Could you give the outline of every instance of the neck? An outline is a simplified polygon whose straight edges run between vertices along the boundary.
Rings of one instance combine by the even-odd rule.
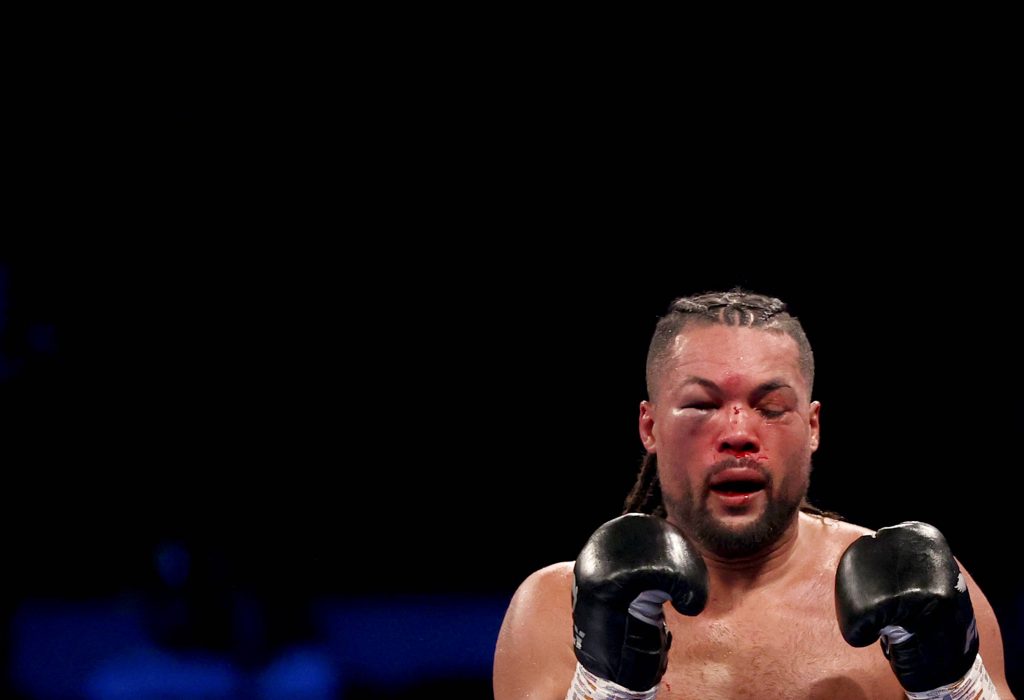
[[[757,552],[747,557],[724,557],[713,552],[696,543],[708,569],[710,590],[712,594],[712,599],[727,605],[738,596],[776,581],[783,577],[797,565],[797,544],[800,537],[800,519],[798,511],[777,541]]]

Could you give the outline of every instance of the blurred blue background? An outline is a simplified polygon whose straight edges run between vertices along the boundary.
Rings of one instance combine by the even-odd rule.
[[[964,115],[914,105],[900,85],[855,96],[832,73],[813,88],[744,70],[743,99],[701,69],[680,78],[604,55],[526,66],[517,54],[492,64],[454,53],[409,61],[385,51],[337,77],[336,57],[295,66],[238,54],[215,62],[180,43],[144,66],[119,55],[111,72],[74,60],[14,77],[11,214],[0,255],[0,389],[7,551],[4,621],[5,697],[44,700],[131,698],[478,698],[490,696],[490,659],[503,612],[518,583],[544,564],[573,559],[592,529],[620,512],[642,454],[635,426],[647,344],[656,319],[675,296],[738,284],[782,297],[805,324],[819,362],[815,390],[824,407],[811,500],[871,528],[919,518],[940,527],[997,609],[1018,694],[1024,681],[1024,586],[1012,571],[1020,503],[1013,486],[1024,423],[1024,386],[1015,336],[1020,295],[1015,257],[983,234],[1003,230],[1012,194],[984,160],[1003,148],[994,114],[967,100],[986,121],[958,146]]]

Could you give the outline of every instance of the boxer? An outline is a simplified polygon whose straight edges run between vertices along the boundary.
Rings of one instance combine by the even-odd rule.
[[[806,501],[812,457],[820,442],[820,403],[811,399],[815,361],[802,326],[780,300],[739,290],[677,299],[655,329],[647,360],[648,399],[640,404],[639,431],[646,454],[623,515],[597,528],[575,561],[552,565],[530,575],[513,596],[499,635],[494,664],[495,699],[728,698],[829,698],[835,700],[922,698],[1014,698],[1006,684],[1000,631],[990,604],[934,526],[909,522],[875,532],[834,518]]]

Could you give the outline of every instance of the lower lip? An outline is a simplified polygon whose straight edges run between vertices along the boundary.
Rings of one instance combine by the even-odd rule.
[[[710,491],[723,505],[729,507],[741,507],[746,505],[764,492],[763,489],[749,493],[736,493],[734,494],[726,492]]]

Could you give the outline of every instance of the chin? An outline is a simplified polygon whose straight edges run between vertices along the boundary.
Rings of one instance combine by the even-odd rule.
[[[760,527],[765,515],[763,511],[756,514],[728,515],[710,516],[718,528],[739,533],[745,530],[754,529]]]
[[[675,504],[669,511],[673,518],[683,524],[683,530],[709,551],[724,558],[741,558],[754,555],[770,547],[781,538],[797,513],[800,501],[783,501],[771,500],[757,514],[723,515],[712,514],[704,503],[701,508],[688,508]]]

